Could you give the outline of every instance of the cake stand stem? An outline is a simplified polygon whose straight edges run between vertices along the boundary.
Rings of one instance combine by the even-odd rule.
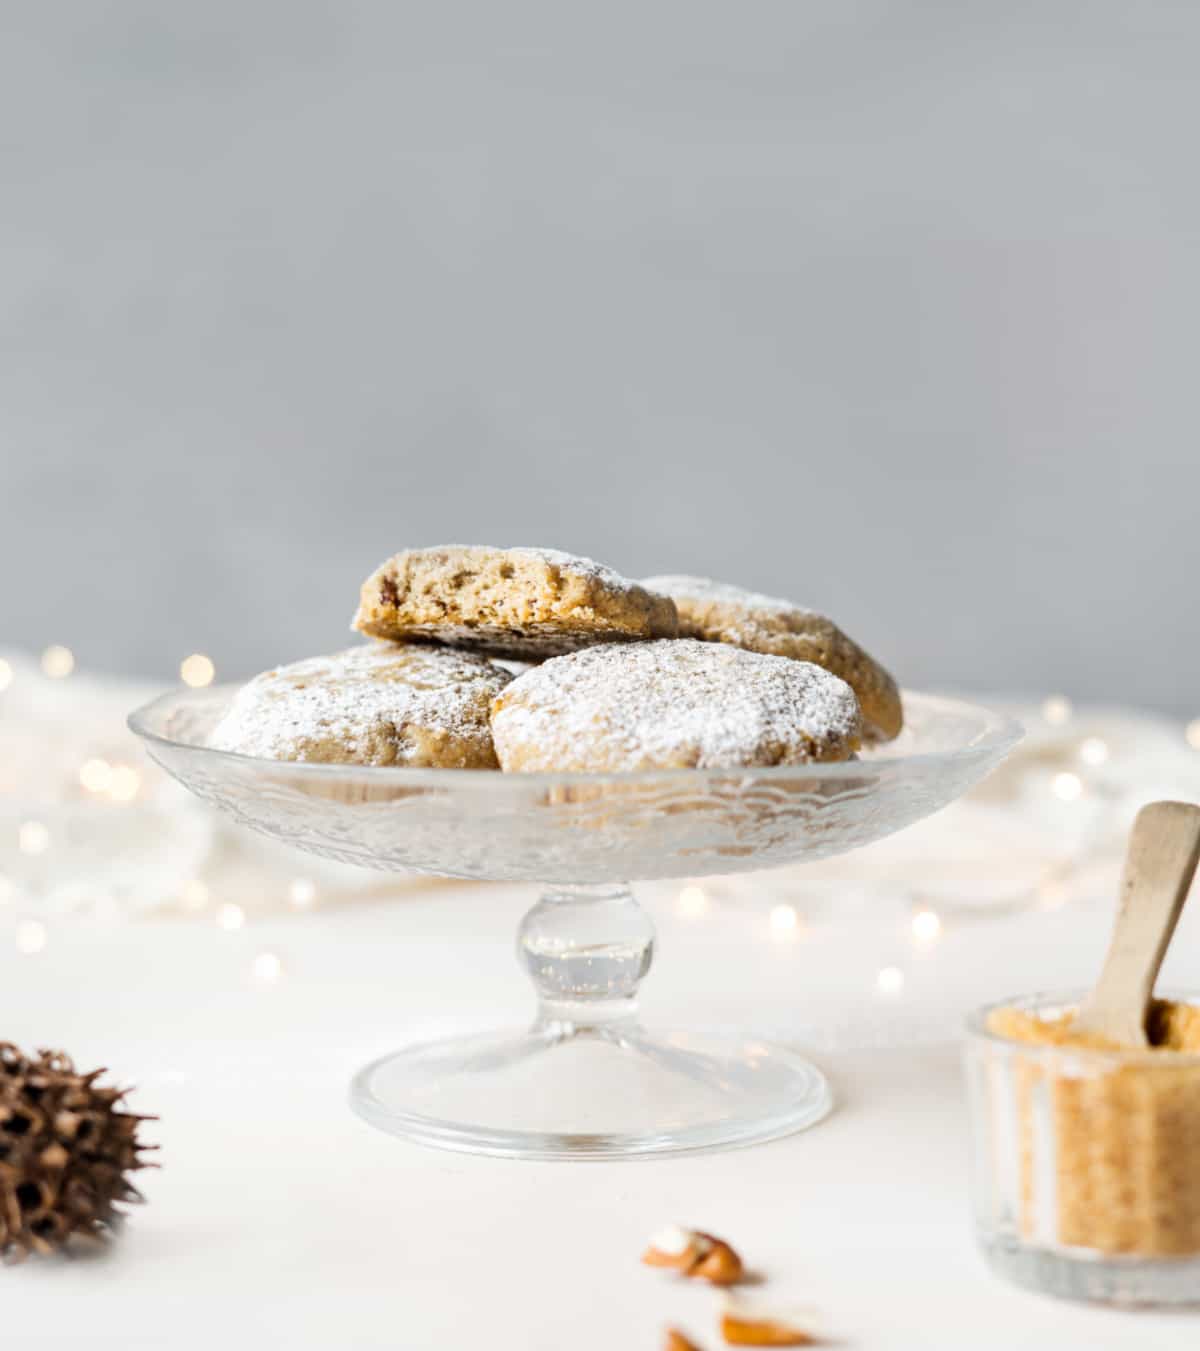
[[[655,937],[653,924],[626,884],[557,886],[546,890],[537,904],[525,916],[518,931],[517,952],[535,986],[539,1002],[536,1030],[563,1036],[594,1030],[623,1028],[636,1022],[639,987],[652,962]]]

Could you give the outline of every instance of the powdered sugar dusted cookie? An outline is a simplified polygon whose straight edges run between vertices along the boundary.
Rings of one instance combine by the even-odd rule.
[[[723,768],[845,760],[858,747],[861,727],[858,704],[849,685],[816,665],[690,639],[593,647],[546,662],[514,680],[492,703],[492,732],[498,758],[504,770],[598,772],[680,767]]]
[[[673,598],[677,608],[681,636],[731,644],[748,650],[812,662],[827,669],[851,685],[859,700],[869,736],[890,740],[901,731],[903,716],[900,694],[894,678],[828,618],[788,601],[755,593],[709,579],[682,575],[667,575],[645,579],[645,587]]]
[[[271,759],[419,767],[498,768],[489,728],[489,703],[509,681],[509,675],[473,654],[426,646],[381,643],[358,646],[332,655],[307,659],[260,674],[241,689],[208,741],[213,747]]]
[[[385,639],[431,641],[479,650],[501,657],[538,659],[573,651],[594,643],[676,636],[677,622],[673,603],[591,560],[545,549],[447,546],[405,551],[388,560],[365,581],[353,627],[366,634]]]

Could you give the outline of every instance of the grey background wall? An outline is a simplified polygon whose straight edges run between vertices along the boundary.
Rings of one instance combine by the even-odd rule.
[[[165,676],[198,647],[229,676],[340,643],[360,576],[396,547],[450,539],[549,543],[598,556],[634,574],[670,568],[709,572],[828,608],[912,683],[1045,690],[1200,712],[1200,635],[1195,624],[1200,193],[1196,171],[1200,6],[1177,4],[664,0],[420,5],[307,0],[93,1],[4,7],[0,65],[0,578],[0,643],[68,642],[87,665]]]

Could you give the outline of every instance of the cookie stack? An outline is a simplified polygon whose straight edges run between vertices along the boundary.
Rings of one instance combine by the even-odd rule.
[[[636,583],[591,560],[545,549],[449,546],[402,552],[384,563],[363,584],[353,628],[379,641],[262,673],[241,689],[209,739],[214,748],[278,760],[513,771],[614,772],[662,768],[723,768],[846,760],[864,739],[894,738],[903,723],[900,695],[892,677],[826,617],[777,599],[691,576],[663,576]]]

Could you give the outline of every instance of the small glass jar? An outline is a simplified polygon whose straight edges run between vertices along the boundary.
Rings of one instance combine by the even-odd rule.
[[[969,1019],[966,1057],[972,1136],[972,1199],[978,1239],[992,1268],[1020,1285],[1068,1298],[1117,1304],[1200,1304],[1200,1054],[1173,1050],[1107,1050],[1013,1039],[995,1030],[996,1016],[1007,1010],[1051,1020],[1078,1008],[1080,993],[1063,995],[1041,994],[985,1006]],[[1200,996],[1171,995],[1172,1001],[1198,1009]]]

